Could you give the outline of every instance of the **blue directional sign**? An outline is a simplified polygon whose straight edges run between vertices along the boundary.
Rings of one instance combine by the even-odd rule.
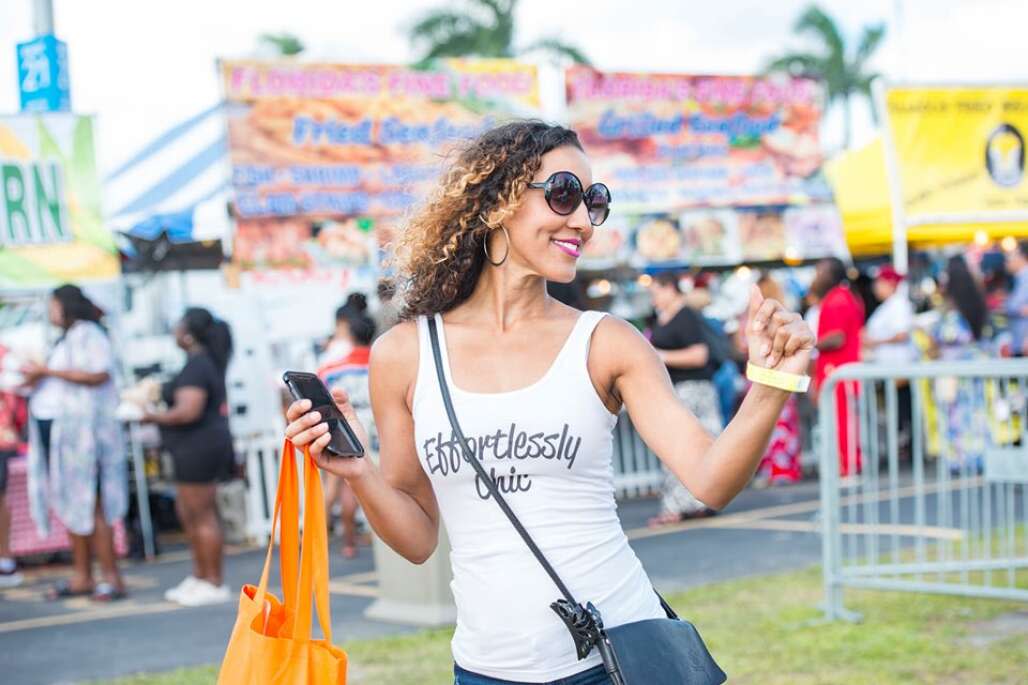
[[[17,45],[17,60],[21,110],[25,112],[58,111],[71,111],[70,88],[67,49],[67,45],[52,35],[45,35]]]

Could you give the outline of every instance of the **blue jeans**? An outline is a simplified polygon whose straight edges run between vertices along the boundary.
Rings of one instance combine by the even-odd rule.
[[[610,680],[602,665],[580,673],[560,679],[551,681],[539,685],[610,685]],[[531,684],[497,679],[467,671],[454,664],[454,685],[533,685]]]

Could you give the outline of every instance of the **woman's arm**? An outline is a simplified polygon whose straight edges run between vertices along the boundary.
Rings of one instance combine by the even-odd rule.
[[[887,344],[906,342],[910,337],[909,333],[905,331],[902,331],[890,337],[881,339],[875,339],[865,336],[864,344],[868,347],[875,347]]]
[[[839,349],[844,346],[846,339],[844,331],[833,331],[818,339],[816,343],[816,348],[820,351],[831,351]]]
[[[207,390],[194,386],[182,386],[175,390],[172,406],[166,411],[154,413],[144,412],[142,422],[148,422],[163,426],[178,426],[192,424],[201,418],[207,401]]]
[[[58,370],[33,362],[28,363],[22,370],[27,385],[34,385],[45,377],[57,378],[71,383],[88,386],[99,386],[108,382],[111,378],[110,370],[115,366],[109,339],[97,325],[90,323],[81,323],[74,326],[68,331],[63,344],[70,350],[70,369]]]
[[[665,350],[657,349],[656,352],[665,365],[674,368],[700,368],[705,367],[709,359],[709,347],[704,343],[697,343],[684,348],[669,350]]]
[[[391,329],[374,344],[369,374],[372,408],[380,440],[380,463],[377,467],[369,458],[346,459],[327,456],[323,451],[329,440],[326,426],[314,412],[309,413],[310,403],[304,400],[293,403],[287,412],[289,423],[285,434],[299,447],[309,444],[311,454],[320,468],[345,478],[354,490],[373,529],[395,551],[413,563],[424,563],[437,547],[439,520],[438,505],[430,482],[418,460],[409,398],[419,361],[417,331],[413,323],[404,323]],[[345,392],[337,389],[332,392],[338,406],[363,443],[367,444],[367,437]]]
[[[650,345],[628,324],[608,317],[601,326],[605,334],[597,336],[598,357],[607,361],[615,395],[622,401],[643,440],[696,497],[710,507],[723,508],[744,488],[758,465],[775,423],[790,393],[754,383],[733,420],[717,439],[710,436],[674,393],[666,371]],[[769,368],[799,374],[805,373],[813,343],[813,336],[804,322],[773,300],[763,301],[757,290],[751,297],[749,343],[750,361]]]
[[[23,367],[22,372],[28,385],[34,385],[41,379],[45,377],[51,377],[86,386],[97,386],[102,385],[110,380],[110,375],[107,371],[95,372],[71,369],[65,370],[54,370],[42,365],[30,362]]]
[[[109,372],[99,372],[95,373],[86,371],[76,370],[59,370],[45,369],[45,375],[78,384],[89,386],[97,386],[102,385],[111,379]]]

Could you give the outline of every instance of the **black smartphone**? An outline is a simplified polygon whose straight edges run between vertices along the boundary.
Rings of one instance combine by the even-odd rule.
[[[325,450],[334,456],[343,457],[364,457],[364,449],[354,432],[337,407],[328,389],[320,378],[313,373],[290,371],[286,371],[282,378],[295,400],[306,399],[312,402],[312,411],[318,411],[328,425],[331,438]]]

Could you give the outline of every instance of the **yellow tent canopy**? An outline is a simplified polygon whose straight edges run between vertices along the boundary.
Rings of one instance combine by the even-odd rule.
[[[833,190],[836,204],[841,216],[847,245],[854,256],[888,255],[892,250],[892,224],[891,205],[882,138],[878,138],[862,148],[845,152],[826,163],[825,173]],[[1028,222],[1014,223],[944,224],[912,226],[908,228],[908,242],[915,247],[926,247],[957,243],[970,243],[982,232],[993,240],[1005,237],[1028,238]]]

